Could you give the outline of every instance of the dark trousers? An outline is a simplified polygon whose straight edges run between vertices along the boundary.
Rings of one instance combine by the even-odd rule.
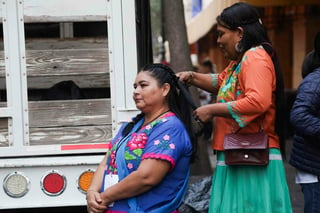
[[[203,131],[204,139],[209,140],[211,137],[213,129],[213,122],[209,122],[205,123],[205,124],[203,128]]]
[[[302,191],[304,195],[304,213],[320,213],[320,182],[315,183],[301,184],[300,183]]]

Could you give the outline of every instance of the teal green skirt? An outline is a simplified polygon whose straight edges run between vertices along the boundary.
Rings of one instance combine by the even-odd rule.
[[[279,150],[272,148],[270,151],[270,160],[268,166],[226,166],[224,159],[224,152],[217,152],[217,164],[212,181],[212,187],[209,211],[211,213],[291,213],[292,211],[290,196],[286,180],[285,172],[281,155]]]

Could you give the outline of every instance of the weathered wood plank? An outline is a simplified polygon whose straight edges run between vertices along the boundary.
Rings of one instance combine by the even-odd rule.
[[[75,126],[98,125],[111,125],[111,114],[110,99],[85,99],[83,100],[74,100],[52,101],[43,101],[29,102],[29,126],[33,128],[36,127],[42,128],[47,127]]]
[[[107,73],[108,61],[107,53],[107,49],[81,49],[74,50],[67,49],[63,50],[30,50],[26,52],[26,59],[28,76],[35,76],[40,75],[44,76],[51,75],[59,75],[92,74],[92,73],[99,74],[103,74]]]
[[[58,82],[66,80],[73,80],[80,88],[90,88],[109,87],[108,58],[107,40],[105,39],[78,39],[68,40],[48,39],[26,40],[26,60],[28,83],[28,89],[38,89],[48,88]],[[87,99],[83,100],[43,101],[29,101],[29,121],[30,145],[60,144],[81,143],[103,143],[111,139],[112,133],[110,99]],[[6,119],[0,119],[0,147],[8,146],[8,129]],[[4,88],[5,82],[4,57],[3,50],[0,54],[0,87]]]
[[[44,38],[30,39],[26,39],[26,44],[25,42],[26,50],[40,50],[61,49],[94,49],[107,48],[108,42],[106,37],[96,37],[92,38],[80,38],[64,39]],[[1,44],[0,42],[0,46],[1,48]]]
[[[93,75],[65,75],[59,76],[57,79],[57,76],[33,76],[28,78],[28,88],[31,89],[44,89],[49,88],[58,82],[71,80],[75,82],[80,88],[104,88],[109,87],[109,76],[107,73],[105,76],[92,74]]]
[[[88,49],[84,50],[60,50],[38,51],[27,51],[27,71],[28,89],[37,89],[48,88],[59,82],[66,80],[72,80],[81,88],[104,88],[109,87],[108,58],[107,59],[108,54],[106,49]]]
[[[31,128],[30,135],[30,146],[37,145],[52,145],[70,144],[93,143],[104,143],[112,139],[112,125],[105,125],[103,126],[91,126],[71,127],[67,127],[45,128]]]
[[[65,127],[43,128],[30,128],[30,146],[39,145],[58,145],[65,144],[98,143],[104,143],[108,141],[112,140],[112,125],[104,125],[102,126],[92,126],[70,127]],[[0,147],[9,147],[8,134],[8,130],[0,128]]]
[[[110,99],[86,99],[84,100],[74,100],[52,101],[43,101],[29,102],[29,119],[30,145],[66,144],[89,143],[103,143],[112,139],[112,131]],[[7,119],[2,118],[0,121],[0,147],[8,146],[8,128]]]
[[[37,48],[37,50],[31,49],[26,49],[26,59],[27,75],[28,89],[46,89],[61,81],[70,80],[74,81],[80,88],[105,88],[110,87],[108,50],[106,47],[106,40],[83,40],[54,42],[58,40],[51,39],[46,42],[42,40],[31,42],[27,45],[27,48]],[[5,71],[4,52],[0,50],[0,89],[5,89]],[[90,44],[93,44],[94,48],[90,47]],[[84,49],[79,49],[80,46]],[[96,47],[100,45],[97,49]]]

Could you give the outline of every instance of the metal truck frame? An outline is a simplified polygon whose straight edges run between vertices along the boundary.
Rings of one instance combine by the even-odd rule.
[[[3,187],[0,188],[0,209],[9,209],[66,206],[81,206],[86,204],[85,193],[93,173],[106,151],[106,142],[110,140],[121,124],[137,113],[135,106],[132,100],[132,85],[137,69],[137,49],[136,34],[135,1],[128,0],[1,0],[1,6],[0,15],[3,28],[3,48],[0,52],[0,89],[6,93],[6,100],[0,102],[0,180]],[[28,93],[33,89],[48,89],[58,82],[71,80],[77,83],[80,87],[90,88],[110,88],[110,97],[93,99],[65,100],[29,100]],[[82,21],[98,21],[107,22],[107,39],[72,39],[72,23]],[[30,23],[60,23],[60,39],[25,39],[25,24]],[[34,49],[36,42],[42,48]],[[65,46],[71,44],[71,49]]]

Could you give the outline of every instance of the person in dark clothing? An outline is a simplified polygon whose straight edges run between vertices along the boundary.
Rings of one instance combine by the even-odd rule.
[[[314,50],[307,54],[304,60],[302,68],[302,75],[303,79],[298,89],[296,98],[290,114],[290,120],[295,132],[293,140],[293,147],[292,149],[289,163],[297,169],[296,178],[296,183],[300,184],[304,197],[304,213],[315,213],[320,212],[320,181],[319,183],[320,172],[320,92],[320,32],[318,32],[315,39]]]
[[[214,94],[205,90],[198,88],[199,95],[200,105],[201,106],[209,104],[214,103],[216,98]],[[213,64],[212,64],[210,60],[206,59],[208,60],[205,60],[201,63],[197,72],[205,74],[212,74],[216,73],[216,71]],[[204,139],[210,141],[211,139],[213,128],[213,121],[207,121],[203,127],[203,133]]]

